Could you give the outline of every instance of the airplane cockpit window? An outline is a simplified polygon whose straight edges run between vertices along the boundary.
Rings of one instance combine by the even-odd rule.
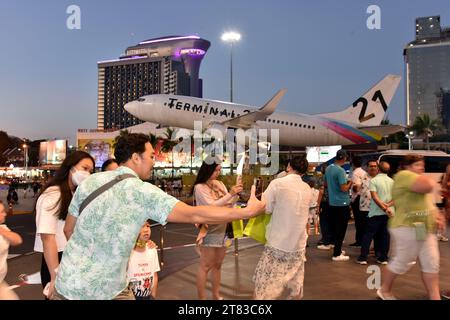
[[[136,101],[140,102],[144,102],[145,100],[145,98],[140,98]]]

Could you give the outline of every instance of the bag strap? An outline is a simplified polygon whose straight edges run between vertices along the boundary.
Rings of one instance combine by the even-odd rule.
[[[130,178],[136,178],[136,176],[132,174],[123,174],[115,177],[114,179],[103,185],[91,193],[81,204],[79,210],[79,215],[81,215],[82,211],[96,198],[103,193],[115,185],[123,180]]]

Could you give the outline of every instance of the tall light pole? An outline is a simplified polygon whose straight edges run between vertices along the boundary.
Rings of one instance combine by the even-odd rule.
[[[236,32],[230,31],[231,32],[226,32],[222,34],[222,38],[221,36],[222,41],[230,43],[230,102],[233,102],[233,44],[241,39],[241,35],[240,34]],[[234,160],[230,159],[230,173],[232,176],[233,172],[233,164]]]
[[[408,150],[412,150],[413,148],[412,144],[412,140],[414,137],[414,131],[409,131],[406,135],[406,136],[408,139]]]
[[[239,33],[235,32],[226,32],[222,35],[221,39],[225,42],[231,43],[230,44],[230,102],[233,102],[233,44],[241,39],[241,35]]]
[[[27,144],[23,144],[24,154],[24,159],[25,175],[26,179],[28,179],[28,171],[27,173],[28,169],[28,146]]]

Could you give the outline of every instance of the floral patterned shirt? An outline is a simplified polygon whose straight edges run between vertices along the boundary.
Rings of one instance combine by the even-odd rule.
[[[360,198],[360,210],[368,212],[370,210],[370,206],[371,200],[372,199],[369,187],[371,179],[371,178],[366,172],[360,179],[361,183]]]
[[[127,265],[137,237],[144,222],[149,219],[165,224],[168,216],[178,201],[155,186],[139,179],[134,171],[126,167],[121,166],[117,170],[93,174],[78,187],[69,206],[69,214],[77,218],[74,232],[67,244],[57,273],[56,286],[57,291],[66,298],[75,300],[112,299],[127,287]],[[128,178],[118,183],[92,201],[80,215],[79,208],[82,202],[94,191],[117,176],[132,173],[136,178]]]

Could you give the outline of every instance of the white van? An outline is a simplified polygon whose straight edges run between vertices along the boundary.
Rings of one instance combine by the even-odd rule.
[[[397,172],[401,161],[404,156],[408,154],[418,154],[424,157],[425,161],[425,175],[432,177],[439,185],[435,193],[435,199],[436,203],[442,203],[441,188],[441,182],[446,171],[447,164],[450,164],[450,155],[442,151],[412,150],[388,150],[386,151],[361,155],[363,166],[367,164],[367,161],[372,160],[385,161],[389,163],[391,167],[389,175],[392,176]]]

